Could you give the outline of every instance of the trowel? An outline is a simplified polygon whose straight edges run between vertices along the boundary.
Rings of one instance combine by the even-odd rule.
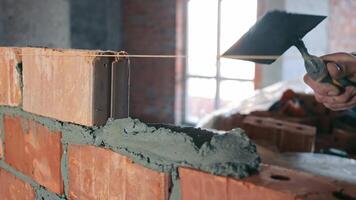
[[[287,13],[283,11],[270,11],[254,24],[247,33],[246,33],[229,49],[222,55],[222,57],[245,60],[263,64],[271,64],[276,60],[287,50],[292,46],[297,47],[304,60],[306,70],[308,75],[317,82],[330,83],[338,87],[342,91],[347,86],[351,85],[356,87],[356,83],[353,82],[347,79],[333,80],[330,76],[326,67],[326,63],[320,58],[309,54],[307,49],[302,39],[305,35],[326,18],[326,16]]]

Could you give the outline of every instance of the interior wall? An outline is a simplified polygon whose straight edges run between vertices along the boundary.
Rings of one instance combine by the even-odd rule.
[[[123,0],[123,45],[125,50],[132,55],[138,54],[149,55],[174,55],[176,51],[176,1],[172,0]],[[175,120],[175,70],[175,59],[169,58],[130,58],[131,66],[131,81],[130,112],[131,116],[146,122],[175,123]]]
[[[71,48],[88,49],[115,50],[122,50],[122,31],[121,33],[122,23],[121,0],[82,0],[70,0],[70,22],[71,44]]]
[[[70,30],[68,25],[70,20],[69,15],[69,0],[50,1],[46,0],[1,0],[0,3],[0,46],[38,46],[55,47],[66,48],[70,47]]]
[[[356,11],[355,13],[356,7],[356,0],[330,0],[330,7],[329,28],[329,42],[328,49],[330,53],[335,52],[356,52]]]
[[[91,49],[114,50],[122,50],[122,45],[121,28],[122,24],[121,11],[121,0],[104,0],[100,1],[92,0],[85,0],[87,1],[77,0],[73,1],[69,0],[54,0],[50,1],[46,0],[0,0],[0,45],[5,46],[38,46],[60,48],[74,48]]]

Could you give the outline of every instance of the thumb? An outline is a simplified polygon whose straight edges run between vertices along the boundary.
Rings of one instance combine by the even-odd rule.
[[[326,64],[327,68],[327,69],[331,77],[331,78],[335,79],[339,79],[349,76],[349,74],[347,74],[346,67],[343,65],[339,64],[335,62],[329,62]]]
[[[356,58],[353,56],[349,54],[345,53],[334,53],[336,54],[331,54],[321,57],[324,62],[326,62],[327,68],[331,77],[335,79],[347,78],[353,81],[356,81]]]

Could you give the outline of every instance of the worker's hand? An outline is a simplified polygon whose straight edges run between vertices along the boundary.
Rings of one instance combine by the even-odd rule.
[[[342,93],[336,86],[326,83],[319,83],[313,80],[307,75],[305,75],[304,78],[305,83],[309,85],[314,91],[316,100],[332,110],[345,110],[356,106],[356,88],[352,86],[347,86]],[[342,78],[346,78],[353,82],[356,82],[356,58],[350,54],[344,53],[337,53],[326,55],[321,57],[323,61],[327,63],[327,68],[331,77],[336,80]]]

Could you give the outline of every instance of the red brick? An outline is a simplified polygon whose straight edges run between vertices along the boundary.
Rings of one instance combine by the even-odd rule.
[[[63,121],[67,121],[89,126],[96,125],[100,125],[105,123],[110,114],[110,77],[109,70],[111,67],[111,58],[98,57],[94,56],[100,52],[97,51],[73,50],[48,49],[43,48],[23,48],[23,70],[24,88],[23,107],[26,111]]]
[[[20,62],[21,64],[20,49],[12,48],[0,47],[0,105],[17,106],[21,103],[22,98],[21,91],[21,76],[17,71],[16,67]]]
[[[24,182],[16,177],[10,173],[0,168],[0,199],[5,200],[34,200],[35,198],[35,194],[34,190],[29,184]]]
[[[276,146],[280,152],[314,152],[316,133],[316,129],[315,127],[276,119],[256,116],[246,116],[243,121],[243,128],[251,139],[258,143],[261,142],[266,143],[272,146]]]
[[[333,180],[279,167],[263,165],[261,169],[260,173],[241,180],[239,180],[229,177],[220,177],[211,175],[207,173],[201,172],[191,169],[180,168],[179,171],[181,182],[181,186],[182,200],[190,199],[201,200],[199,199],[233,200],[253,200],[257,199],[276,200],[313,199],[334,200],[336,199],[333,193],[344,189],[345,194],[353,198],[356,197],[352,191],[356,191],[356,186],[352,184],[338,182]],[[206,187],[207,183],[212,187]]]
[[[254,200],[260,199],[269,200],[294,200],[294,197],[288,194],[279,191],[275,191],[264,187],[260,187],[253,184],[247,182],[243,182],[230,179],[228,181],[228,199]]]
[[[129,200],[142,199],[152,199],[159,200],[168,199],[168,190],[170,182],[169,175],[151,170],[137,164],[132,163],[129,159],[116,153],[106,149],[87,145],[70,145],[68,150],[69,162],[69,199],[73,200],[76,199],[125,199]]]
[[[209,174],[204,174],[203,179],[201,172],[195,170],[180,168],[179,173],[181,178],[182,194],[181,193],[182,199],[206,200],[211,200],[220,199],[222,200],[227,199],[227,178],[225,177],[216,176]]]
[[[63,194],[63,182],[61,176],[61,159],[62,155],[61,134],[60,132],[55,132],[51,131],[39,123],[16,116],[5,116],[4,117],[5,143],[5,162],[24,174],[30,177],[40,184],[52,191],[59,194]]]

